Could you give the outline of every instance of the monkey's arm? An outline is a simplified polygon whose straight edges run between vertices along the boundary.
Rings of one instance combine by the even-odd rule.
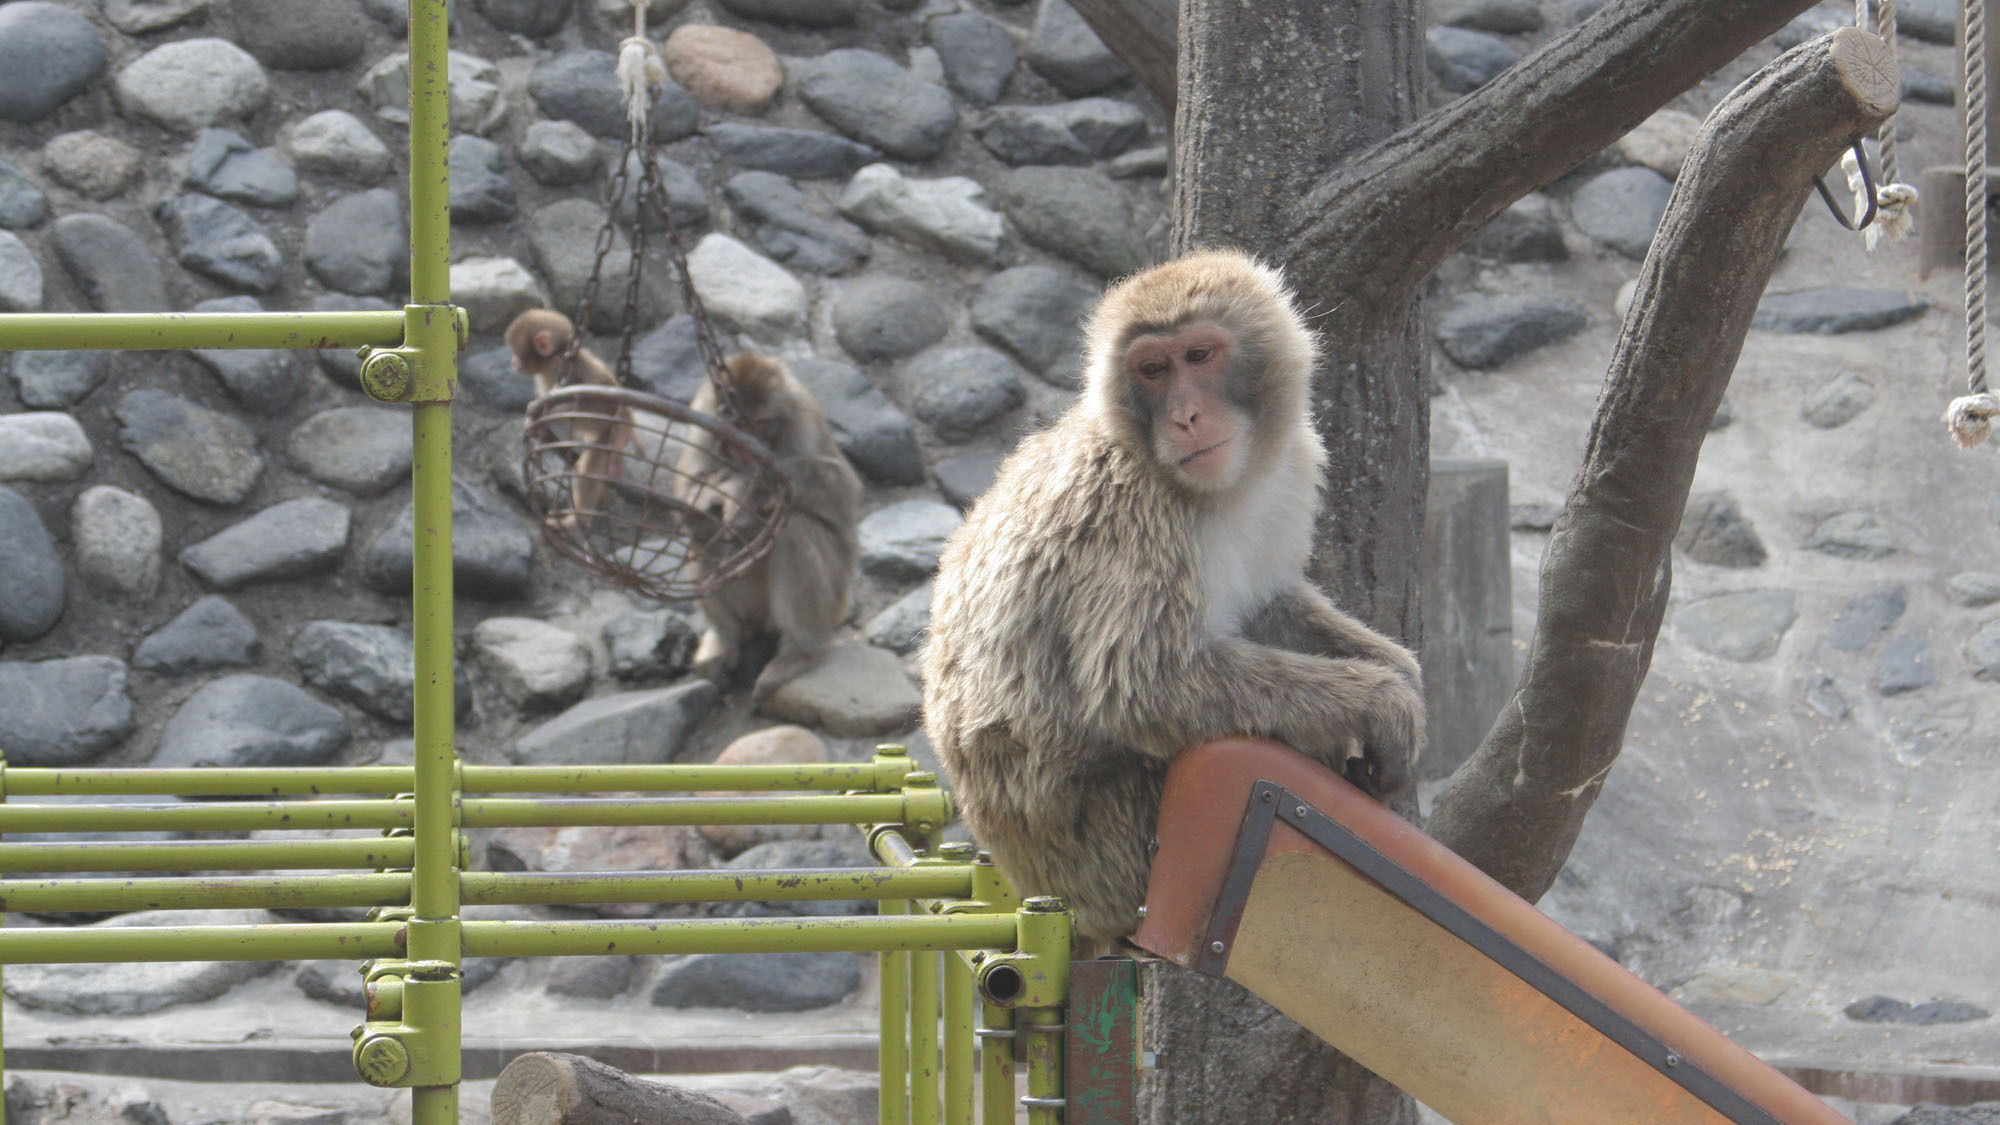
[[[1407,649],[1343,611],[1315,587],[1302,583],[1275,596],[1244,623],[1243,635],[1258,642],[1289,651],[1315,655],[1377,661],[1395,668],[1410,684],[1421,689],[1421,671],[1415,656]]]

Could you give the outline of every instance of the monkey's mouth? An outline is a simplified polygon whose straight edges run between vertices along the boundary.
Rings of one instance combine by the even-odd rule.
[[[1188,465],[1195,461],[1219,450],[1230,443],[1230,439],[1224,439],[1212,445],[1195,451],[1184,456],[1179,460],[1178,464],[1184,466]]]

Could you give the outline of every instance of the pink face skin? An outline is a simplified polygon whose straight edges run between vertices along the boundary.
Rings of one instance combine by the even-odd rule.
[[[1196,322],[1174,332],[1136,336],[1126,352],[1125,370],[1137,392],[1150,405],[1155,424],[1155,454],[1184,480],[1200,490],[1224,487],[1235,478],[1246,428],[1241,412],[1223,394],[1236,338],[1226,328],[1211,322]]]

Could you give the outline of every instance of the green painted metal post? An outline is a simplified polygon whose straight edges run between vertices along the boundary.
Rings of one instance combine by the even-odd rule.
[[[980,1085],[980,1121],[985,1125],[1012,1122],[1015,1114],[1015,1019],[1011,1009],[986,1001],[982,1006],[979,1051]]]
[[[900,950],[886,950],[879,954],[879,1024],[878,1073],[879,1077],[878,1118],[880,1125],[908,1125],[907,1071],[908,1058],[905,1019],[909,997],[908,981],[910,953]],[[879,904],[878,913],[885,917],[907,913],[909,905],[906,901],[890,900]]]
[[[944,1079],[943,1119],[946,1125],[973,1125],[974,1076],[973,1027],[974,986],[969,967],[959,952],[951,951],[943,954],[944,974],[943,985],[944,1031],[943,1065]]]
[[[909,1056],[910,1118],[913,1125],[938,1125],[940,1108],[939,1095],[939,953],[917,952],[911,955],[908,1017],[909,1021]]]

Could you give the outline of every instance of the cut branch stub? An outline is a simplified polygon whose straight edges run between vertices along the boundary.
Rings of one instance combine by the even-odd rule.
[[[1584,460],[1544,557],[1540,586],[1541,614],[1516,694],[1478,751],[1453,777],[1428,827],[1440,840],[1527,899],[1538,899],[1555,879],[1620,749],[1627,721],[1650,662],[1670,586],[1670,551],[1703,440],[1737,360],[1754,311],[1813,178],[1894,111],[1899,86],[1894,63],[1879,38],[1846,27],[1792,50],[1738,87],[1710,115],[1689,155],[1645,263],[1601,394]]]

